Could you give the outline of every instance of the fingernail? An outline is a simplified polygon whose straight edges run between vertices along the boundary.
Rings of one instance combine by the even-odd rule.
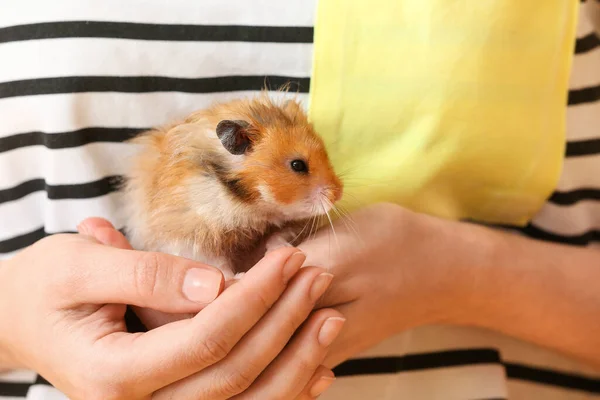
[[[283,271],[283,275],[285,282],[289,281],[295,274],[300,268],[306,259],[306,256],[300,251],[295,253],[289,258],[284,266]]]
[[[335,380],[335,379],[336,378],[332,377],[323,376],[316,382],[315,383],[310,390],[310,396],[313,397],[317,397],[319,396],[327,390]]]
[[[345,318],[339,317],[329,317],[323,324],[319,332],[318,337],[318,341],[323,347],[327,347],[331,345],[335,339],[339,334],[346,320]]]
[[[182,288],[183,293],[189,300],[200,303],[208,303],[214,300],[217,296],[219,292],[221,283],[221,274],[215,271],[201,268],[192,268],[187,271]]]
[[[311,300],[316,302],[325,292],[329,286],[333,278],[333,275],[329,273],[322,273],[317,276],[313,282],[312,286],[310,290],[310,294]]]

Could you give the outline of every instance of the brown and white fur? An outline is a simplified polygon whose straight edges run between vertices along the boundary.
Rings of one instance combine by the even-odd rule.
[[[133,247],[140,250],[159,251],[192,259],[217,267],[223,271],[226,279],[231,279],[236,272],[244,271],[264,254],[264,243],[301,238],[300,232],[312,217],[326,214],[341,197],[343,187],[331,164],[322,139],[318,136],[298,103],[294,100],[278,103],[265,93],[254,98],[242,99],[216,105],[194,113],[178,123],[141,134],[132,141],[140,147],[135,155],[124,187],[126,228],[127,235]],[[298,171],[298,160],[303,162],[307,170]]]

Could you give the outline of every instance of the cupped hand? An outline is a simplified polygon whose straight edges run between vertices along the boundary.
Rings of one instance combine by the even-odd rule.
[[[299,246],[307,255],[306,265],[320,265],[336,276],[332,285],[319,302],[318,307],[331,307],[341,312],[348,319],[345,328],[328,353],[325,364],[330,368],[406,329],[430,323],[442,322],[452,317],[454,313],[460,313],[460,302],[467,292],[462,286],[463,280],[455,278],[461,274],[461,258],[470,241],[475,243],[475,239],[461,236],[460,224],[412,212],[391,204],[376,204],[353,213],[345,220],[338,220],[334,225],[337,241],[330,227],[322,228],[315,237]]]
[[[100,240],[84,235],[55,235],[38,242],[2,264],[0,271],[0,351],[6,354],[9,366],[30,368],[37,371],[71,399],[146,399],[153,398],[202,399],[251,398],[311,398],[332,379],[331,371],[321,366],[328,347],[342,327],[344,320],[340,313],[326,308],[310,315],[315,302],[329,284],[331,276],[316,268],[306,268],[297,273],[305,257],[293,249],[282,249],[265,257],[240,281],[222,293],[223,279],[221,273],[210,267],[177,257],[116,248],[103,245]],[[125,303],[172,313],[200,312],[192,319],[171,323],[145,333],[127,333],[124,321]],[[115,235],[114,227],[104,233]]]

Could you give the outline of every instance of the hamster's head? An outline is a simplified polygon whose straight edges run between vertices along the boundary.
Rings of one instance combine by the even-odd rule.
[[[253,201],[259,206],[275,211],[286,219],[293,220],[306,218],[327,213],[342,196],[343,190],[342,182],[334,170],[322,139],[315,131],[298,103],[292,100],[280,105],[268,100],[261,99],[247,103],[240,119],[222,120],[217,125],[216,132],[224,147],[231,154],[239,157],[239,166],[236,173],[244,187],[253,193]]]

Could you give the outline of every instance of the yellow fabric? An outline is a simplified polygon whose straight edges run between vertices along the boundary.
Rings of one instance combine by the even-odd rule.
[[[310,92],[309,115],[317,130],[326,140],[335,168],[345,177],[345,206],[352,208],[379,201],[392,201],[418,211],[453,219],[470,219],[493,223],[524,225],[538,211],[556,186],[562,167],[565,143],[565,118],[569,75],[574,43],[578,0],[525,1],[521,0],[319,0],[316,17],[313,73]]]

